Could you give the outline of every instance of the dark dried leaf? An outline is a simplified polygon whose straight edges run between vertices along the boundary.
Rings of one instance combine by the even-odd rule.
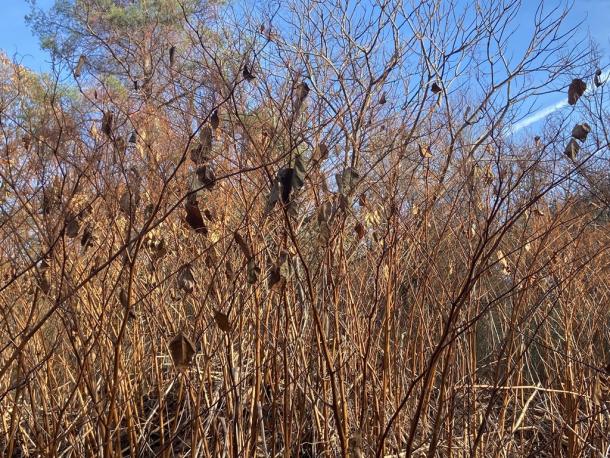
[[[564,153],[566,156],[572,160],[575,160],[578,153],[580,149],[580,147],[576,139],[572,138],[566,147]]]
[[[434,94],[438,94],[442,92],[442,88],[435,82],[431,85],[431,90]]]
[[[366,231],[364,226],[361,222],[357,222],[354,228],[355,231],[357,236],[358,240],[361,240],[365,235]]]
[[[587,137],[591,130],[591,128],[588,123],[583,123],[581,124],[576,124],[572,130],[572,137],[577,139],[583,142],[586,141]]]
[[[247,282],[250,284],[255,284],[258,280],[261,271],[260,268],[255,262],[253,258],[250,258],[247,264]]]
[[[207,235],[207,228],[204,223],[202,215],[197,203],[196,202],[185,202],[186,216],[186,221],[189,226],[198,233],[205,235]]]
[[[308,95],[310,91],[310,89],[306,82],[301,82],[296,85],[295,90],[295,97],[297,101],[302,102],[305,100]]]
[[[218,111],[216,108],[212,113],[210,117],[210,124],[213,130],[218,129],[220,122],[219,118]]]
[[[207,164],[198,167],[196,171],[197,178],[199,182],[199,186],[195,189],[204,188],[209,190],[214,187],[216,180],[215,174],[213,169],[211,165]]]
[[[169,50],[169,63],[171,69],[174,65],[175,61],[176,48],[175,46],[171,46]]]
[[[86,58],[84,55],[80,55],[78,62],[75,69],[74,74],[75,78],[79,78],[81,75],[85,65],[86,65]]]
[[[237,243],[245,257],[249,260],[252,258],[252,252],[248,244],[247,243],[239,233],[239,232],[235,231],[234,234],[234,239]]]
[[[386,98],[386,94],[387,93],[383,92],[379,100],[379,104],[382,105],[386,103],[387,102]]]
[[[69,238],[74,238],[77,236],[80,229],[80,225],[78,220],[76,216],[70,213],[66,215],[65,222],[65,235]]]
[[[568,89],[568,103],[571,105],[575,105],[578,100],[584,93],[587,87],[586,83],[582,80],[577,78],[578,79],[573,79]]]
[[[171,341],[168,345],[170,355],[176,368],[183,369],[187,367],[191,364],[193,356],[195,355],[195,348],[191,341],[180,331]]]
[[[187,293],[192,293],[195,287],[195,281],[191,264],[186,264],[181,267],[178,273],[177,277],[177,281],[178,287]]]
[[[597,69],[595,73],[594,79],[594,83],[596,87],[600,87],[603,83],[602,78],[601,80],[602,73],[601,69]]]
[[[228,314],[225,314],[216,309],[213,309],[214,315],[214,319],[217,325],[222,331],[227,333],[230,332],[231,327]]]
[[[248,65],[244,65],[242,73],[243,78],[248,81],[251,81],[255,79],[256,77],[253,75],[248,67]]]
[[[109,137],[111,137],[112,133],[113,123],[114,114],[110,111],[106,111],[103,113],[102,122],[102,132]]]

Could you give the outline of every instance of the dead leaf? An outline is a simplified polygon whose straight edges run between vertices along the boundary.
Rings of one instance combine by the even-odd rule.
[[[213,309],[214,315],[214,319],[217,325],[222,331],[227,333],[230,332],[230,323],[228,314],[225,314],[216,309]]]
[[[586,83],[582,80],[577,78],[573,79],[568,89],[568,101],[569,105],[575,105],[579,99],[584,93],[587,87]]]
[[[357,222],[354,228],[355,231],[357,236],[358,240],[360,240],[365,236],[366,232],[364,225],[360,222]]]
[[[171,341],[168,345],[170,355],[176,368],[180,370],[187,368],[191,364],[193,356],[195,355],[195,351],[194,346],[190,340],[180,331]]]

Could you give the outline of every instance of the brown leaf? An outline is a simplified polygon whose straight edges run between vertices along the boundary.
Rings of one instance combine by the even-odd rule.
[[[248,260],[252,258],[252,253],[248,244],[247,243],[239,233],[239,232],[235,231],[234,234],[234,240],[236,241],[244,255]]]
[[[251,81],[255,79],[257,77],[253,75],[247,65],[244,65],[242,73],[243,78],[247,81]]]
[[[186,202],[185,205],[186,213],[186,217],[185,219],[187,223],[195,232],[200,234],[207,235],[207,228],[204,223],[202,215],[197,203],[190,202]]]
[[[187,293],[192,293],[195,287],[195,281],[191,265],[188,264],[183,265],[178,273],[177,280],[178,285],[181,289]]]
[[[210,124],[213,130],[217,129],[219,126],[220,121],[219,118],[218,111],[216,108],[212,113],[210,119]]]
[[[295,96],[297,100],[301,102],[305,100],[305,99],[308,95],[310,91],[310,89],[306,82],[301,82],[296,85],[295,90]]]
[[[110,111],[106,111],[103,113],[102,122],[102,132],[109,137],[112,135],[113,121],[114,114]]]
[[[572,130],[571,136],[582,142],[586,141],[587,137],[591,130],[591,128],[588,123],[584,123],[580,124],[576,124]]]
[[[386,103],[387,102],[386,98],[386,94],[387,93],[383,92],[379,100],[379,104],[382,105]]]
[[[565,149],[564,152],[565,155],[572,160],[575,160],[578,153],[580,149],[580,147],[576,139],[572,138],[568,144],[567,144]]]
[[[431,85],[431,90],[434,94],[438,94],[442,92],[442,88],[435,82]]]
[[[214,319],[217,325],[222,331],[227,333],[230,332],[230,325],[229,318],[228,314],[225,314],[216,309],[213,309],[214,315]]]
[[[419,144],[418,143],[419,154],[421,158],[431,158],[432,156],[432,154],[429,147],[425,145]]]
[[[180,331],[171,341],[168,345],[170,355],[176,368],[183,369],[189,366],[195,353],[195,348],[191,341]]]
[[[247,264],[247,282],[250,284],[255,284],[258,280],[258,275],[259,277],[261,271],[257,264],[255,262],[253,258],[250,258]]]
[[[568,103],[571,105],[575,105],[578,100],[584,93],[587,87],[586,83],[582,80],[577,78],[578,79],[573,79],[568,89]]]
[[[361,240],[365,235],[366,231],[364,226],[361,222],[357,222],[354,228],[355,231],[357,236],[358,240]]]

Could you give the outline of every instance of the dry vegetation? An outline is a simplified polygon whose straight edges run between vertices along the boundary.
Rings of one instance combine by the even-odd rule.
[[[53,74],[39,76],[5,58],[1,61],[0,236],[0,456],[96,456],[307,457],[460,456],[605,457],[610,446],[608,379],[610,372],[608,114],[595,46],[577,41],[577,30],[563,26],[567,11],[541,5],[534,16],[522,17],[519,2],[386,1],[348,2],[288,1],[280,5],[186,0],[70,0],[32,16],[32,26],[52,55]],[[530,135],[510,128],[530,113],[539,95],[560,90],[569,104]]]

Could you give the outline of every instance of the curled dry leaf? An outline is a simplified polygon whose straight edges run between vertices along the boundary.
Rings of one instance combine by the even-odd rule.
[[[418,143],[418,148],[420,157],[425,159],[426,158],[431,158],[432,156],[432,154],[429,147],[425,145],[419,144]]]
[[[215,173],[213,167],[209,164],[208,164],[197,167],[196,174],[199,184],[195,189],[203,188],[210,190],[214,187],[216,182],[216,178]],[[197,184],[195,182],[194,186]]]
[[[213,309],[214,315],[214,319],[216,323],[220,330],[227,333],[230,332],[230,323],[228,314],[225,314],[216,309]]]
[[[250,70],[248,66],[249,65],[244,65],[242,73],[243,78],[247,81],[253,81],[256,77]]]
[[[170,342],[168,345],[169,353],[176,368],[181,370],[187,368],[191,364],[193,356],[195,355],[195,348],[191,341],[180,331]]]
[[[564,153],[569,159],[574,160],[575,160],[577,155],[580,150],[580,146],[575,138],[571,138],[564,151]]]
[[[358,240],[360,240],[365,236],[366,230],[364,226],[361,222],[357,222],[354,228],[355,232],[357,236]]]
[[[298,102],[303,102],[306,98],[308,95],[310,91],[310,89],[306,82],[301,82],[296,85],[294,95],[295,93],[295,97]]]
[[[187,293],[192,293],[195,287],[195,281],[191,264],[186,264],[181,267],[178,273],[177,280],[178,285],[180,289]]]
[[[186,216],[185,220],[190,227],[197,233],[205,235],[208,233],[207,228],[203,220],[203,217],[196,201],[192,202],[186,202],[185,204]]]
[[[210,124],[213,130],[214,128],[214,130],[218,129],[220,122],[220,121],[218,113],[218,109],[215,109],[212,113],[210,117]]]
[[[591,131],[591,127],[587,123],[583,123],[581,124],[577,124],[573,127],[571,135],[574,138],[582,142],[586,141],[588,135]]]
[[[586,90],[587,86],[583,80],[577,78],[573,79],[568,89],[568,101],[569,105],[575,105],[576,103]]]
[[[250,284],[255,284],[258,280],[261,271],[260,268],[255,262],[253,258],[248,259],[247,268],[247,282]]]
[[[322,143],[319,143],[315,148],[312,155],[312,160],[313,162],[318,163],[323,161],[327,158],[329,151],[329,150],[326,144]]]
[[[176,47],[172,45],[169,49],[169,62],[170,68],[174,66],[175,61]]]
[[[75,78],[79,78],[81,75],[85,65],[86,65],[86,58],[84,55],[80,55],[78,62],[75,69],[74,74]]]
[[[102,131],[106,136],[110,137],[112,134],[113,123],[114,115],[111,111],[106,111],[103,113],[102,122]]]
[[[435,94],[438,94],[442,92],[442,89],[437,82],[433,82],[433,83],[431,86],[431,92]]]
[[[386,97],[386,93],[384,92],[383,92],[379,100],[379,104],[382,105],[386,103],[387,101]]]
[[[603,83],[602,78],[601,80],[602,73],[601,69],[597,69],[595,73],[594,79],[594,83],[596,87],[600,87]]]
[[[248,244],[247,243],[239,233],[239,232],[235,231],[234,234],[234,239],[237,243],[240,248],[246,259],[250,260],[252,257],[252,252]]]

